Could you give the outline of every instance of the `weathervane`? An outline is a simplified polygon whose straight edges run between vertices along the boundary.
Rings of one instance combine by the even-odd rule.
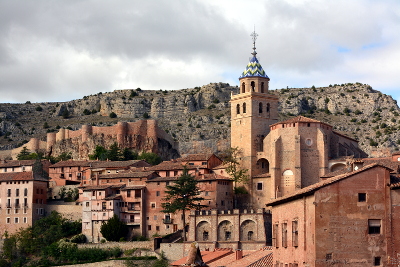
[[[255,27],[254,25],[254,30],[251,34],[250,36],[252,37],[253,43],[253,53],[251,53],[255,58],[257,53],[256,50],[255,43],[257,39],[258,34],[255,32]]]

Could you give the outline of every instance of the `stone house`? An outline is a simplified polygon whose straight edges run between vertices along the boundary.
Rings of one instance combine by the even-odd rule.
[[[25,171],[21,172],[12,172],[0,173],[0,237],[7,231],[10,235],[16,232],[21,228],[25,228],[33,225],[34,222],[46,215],[47,192],[48,180],[44,177],[31,171]]]
[[[396,178],[391,175],[392,169],[373,163],[357,170],[348,172],[325,180],[269,202],[267,205],[272,207],[272,220],[274,259],[275,266],[285,266],[289,264],[293,266],[329,266],[333,264],[357,266],[384,266],[389,264],[389,259],[398,260],[397,254],[400,247],[397,233],[400,232],[399,221],[400,216],[398,208],[400,197],[398,184],[391,184],[391,179]]]
[[[26,172],[33,171],[35,163],[37,163],[37,160],[1,160],[0,163],[0,173],[13,172]],[[47,160],[41,160],[41,167],[44,171],[48,173],[49,171],[49,166],[52,164]]]

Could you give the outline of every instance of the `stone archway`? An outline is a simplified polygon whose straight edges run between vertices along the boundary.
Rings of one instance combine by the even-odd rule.
[[[263,158],[262,158],[257,161],[257,165],[259,170],[259,173],[269,173],[269,161],[267,159]]]
[[[256,223],[252,220],[246,220],[241,224],[240,229],[240,241],[253,241],[257,240],[257,238]]]
[[[223,220],[225,221],[220,222],[218,226],[218,241],[230,241],[234,240],[234,228],[233,224],[229,221],[227,220]]]
[[[209,241],[211,236],[211,226],[209,222],[205,221],[202,221],[198,223],[196,227],[196,240],[199,241]]]

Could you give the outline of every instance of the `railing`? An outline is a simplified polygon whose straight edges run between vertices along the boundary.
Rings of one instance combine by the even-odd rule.
[[[8,208],[11,208],[13,206],[10,204],[6,204],[7,209]]]
[[[141,222],[141,220],[139,219],[125,219],[121,221],[125,222],[127,224],[140,224]]]
[[[15,208],[17,209],[20,208],[20,204],[15,204]]]
[[[131,211],[141,211],[141,208],[139,207],[120,207],[120,210],[124,212]]]
[[[173,219],[169,218],[164,218],[166,219],[162,219],[164,224],[173,224]]]

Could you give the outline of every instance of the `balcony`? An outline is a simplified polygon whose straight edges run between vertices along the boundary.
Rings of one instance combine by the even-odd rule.
[[[173,219],[169,218],[164,218],[166,219],[162,219],[164,224],[173,224]]]
[[[125,222],[127,225],[140,225],[141,222],[140,219],[125,219],[121,221]]]
[[[19,209],[21,207],[19,203],[17,204],[16,202],[15,207],[15,209]]]

